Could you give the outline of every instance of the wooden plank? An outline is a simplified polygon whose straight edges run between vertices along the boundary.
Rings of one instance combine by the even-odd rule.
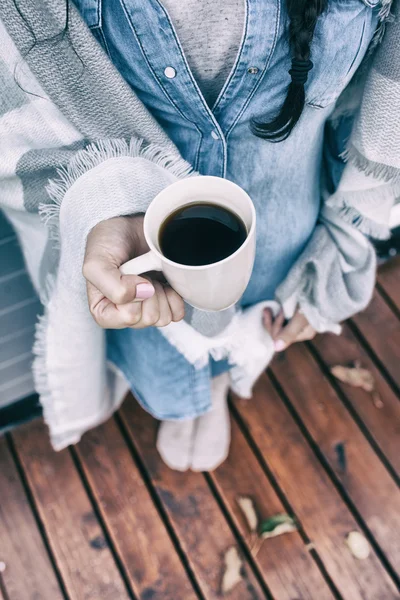
[[[0,576],[7,594],[11,600],[62,600],[63,597],[45,547],[26,496],[16,468],[7,446],[5,438],[1,438],[0,443],[0,560],[5,564],[5,569]]]
[[[400,312],[400,256],[389,261],[380,267],[378,271],[378,282],[392,302]]]
[[[364,436],[304,345],[295,344],[279,356],[272,366],[272,370],[310,435],[341,482],[360,515],[394,568],[400,573],[400,492],[396,484]],[[344,451],[346,460],[342,461]],[[337,444],[341,444],[338,451]]]
[[[129,433],[151,477],[157,493],[160,498],[202,592],[207,600],[221,599],[221,584],[224,567],[224,555],[229,548],[238,545],[203,475],[191,472],[181,473],[169,469],[160,459],[155,446],[156,430],[156,422],[140,408],[136,401],[130,396],[121,409],[121,415]],[[229,600],[260,600],[266,598],[265,592],[261,588],[245,558],[242,556],[244,562],[243,579],[229,594]]]
[[[176,600],[180,598],[187,600],[193,600],[197,598],[164,525],[138,470],[115,422],[112,418],[105,424],[86,434],[77,449],[85,473],[119,557],[124,565],[132,587],[137,597],[164,600]]]
[[[41,518],[48,536],[49,541],[70,600],[123,600],[129,597],[126,590],[100,526],[68,450],[56,453],[50,447],[47,430],[41,421],[36,421],[13,432],[13,437]]]
[[[240,496],[250,497],[255,505],[260,521],[274,515],[286,512],[282,504],[247,442],[237,423],[233,419],[232,426],[232,441],[229,457],[211,476],[241,535],[250,549],[254,546],[254,538],[251,534],[237,501]],[[295,533],[279,536],[265,541],[254,558],[273,597],[282,600],[293,600],[293,598],[306,598],[310,600],[321,600],[330,599],[334,597],[321,573],[306,547],[299,533]]]
[[[400,321],[395,315],[381,296],[375,291],[371,302],[367,309],[353,317],[352,320],[375,353],[377,357],[400,390]]]
[[[348,326],[344,324],[342,333],[339,337],[332,334],[318,335],[312,344],[328,368],[338,365],[352,365],[356,361],[360,361],[362,367],[368,369],[374,377],[376,390],[383,404],[382,408],[377,408],[372,399],[371,395],[360,388],[353,387],[335,380],[379,447],[394,470],[400,477],[400,404],[399,399],[394,392]]]
[[[359,528],[354,518],[316,457],[266,375],[257,382],[252,402],[236,399],[235,407],[262,454],[268,466],[300,521],[305,533],[313,542],[327,572],[344,600],[392,600],[399,596],[392,581],[373,550],[366,560],[358,560],[352,556],[344,541],[348,533]]]

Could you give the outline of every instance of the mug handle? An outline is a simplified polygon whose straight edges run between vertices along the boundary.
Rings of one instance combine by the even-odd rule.
[[[125,275],[139,275],[151,271],[162,271],[162,265],[161,261],[153,251],[150,251],[145,254],[137,257],[127,262],[120,266],[120,272]]]

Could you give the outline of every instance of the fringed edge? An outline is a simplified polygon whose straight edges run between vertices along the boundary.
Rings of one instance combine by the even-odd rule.
[[[365,235],[375,239],[385,240],[390,238],[391,233],[388,225],[382,224],[375,221],[364,215],[352,205],[347,204],[344,200],[333,202],[329,199],[327,205],[337,210],[339,216],[347,223],[353,226]]]
[[[243,337],[243,331],[241,331],[241,336],[238,340],[236,334],[240,326],[239,317],[240,313],[238,311],[233,318],[224,333],[213,338],[206,338],[185,322],[175,323],[160,329],[165,338],[197,369],[201,369],[208,364],[210,355],[216,361],[227,359],[229,364],[244,367],[249,363],[249,355],[252,351],[254,359],[260,357],[253,349],[259,347],[261,357],[264,351],[264,346],[261,344],[255,346],[252,339],[249,336]]]
[[[178,154],[172,154],[170,149],[163,148],[152,144],[147,144],[143,139],[134,138],[130,140],[120,139],[113,139],[101,140],[91,143],[85,148],[77,152],[67,166],[57,169],[57,177],[49,181],[46,190],[51,202],[50,204],[40,204],[39,209],[39,214],[49,230],[50,236],[56,247],[60,247],[59,229],[58,224],[60,208],[66,193],[80,177],[109,159],[122,157],[143,158],[167,170],[179,179],[196,175],[193,167]]]
[[[45,422],[48,426],[53,423],[55,414],[53,400],[48,381],[47,362],[47,341],[46,339],[48,327],[48,320],[47,307],[56,284],[56,279],[54,275],[48,275],[46,282],[46,288],[42,299],[45,309],[44,314],[38,318],[35,329],[35,341],[33,347],[33,353],[35,357],[33,363],[32,369],[35,383],[35,388],[39,395],[39,399],[43,409],[43,414]]]
[[[368,56],[375,50],[376,46],[380,44],[384,36],[386,28],[386,25],[394,20],[394,16],[391,11],[393,0],[381,0],[381,6],[378,15],[379,23],[371,42],[368,51]]]
[[[395,167],[370,160],[363,155],[353,144],[349,144],[346,150],[341,155],[344,161],[352,163],[358,170],[364,172],[367,176],[372,175],[376,178],[389,183],[400,184],[400,168]]]
[[[167,341],[177,349],[179,353],[183,355],[187,361],[193,365],[196,369],[200,369],[207,365],[209,358],[209,349],[205,347],[201,349],[201,339],[197,337],[196,341],[193,340],[193,335],[201,336],[201,334],[193,331],[189,324],[183,322],[178,323],[172,323],[166,327],[160,328],[160,331]]]

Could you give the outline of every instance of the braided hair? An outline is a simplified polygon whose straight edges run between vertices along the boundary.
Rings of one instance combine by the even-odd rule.
[[[313,35],[319,17],[327,7],[327,0],[286,0],[288,16],[290,21],[289,30],[289,39],[292,56],[291,68],[289,72],[291,79],[285,100],[278,114],[270,122],[263,122],[253,118],[251,125],[251,130],[256,136],[273,142],[283,141],[288,137],[301,116],[305,103],[305,90],[304,86],[308,77],[308,72],[312,69],[313,64],[310,58]]]

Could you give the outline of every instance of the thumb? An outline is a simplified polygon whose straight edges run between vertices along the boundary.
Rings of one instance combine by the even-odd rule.
[[[99,255],[85,259],[83,267],[83,274],[86,280],[94,286],[107,298],[112,302],[117,305],[125,304],[134,301],[141,301],[149,298],[153,296],[155,292],[153,285],[146,279],[142,277],[134,275],[122,275],[118,267],[111,257],[106,257]]]

